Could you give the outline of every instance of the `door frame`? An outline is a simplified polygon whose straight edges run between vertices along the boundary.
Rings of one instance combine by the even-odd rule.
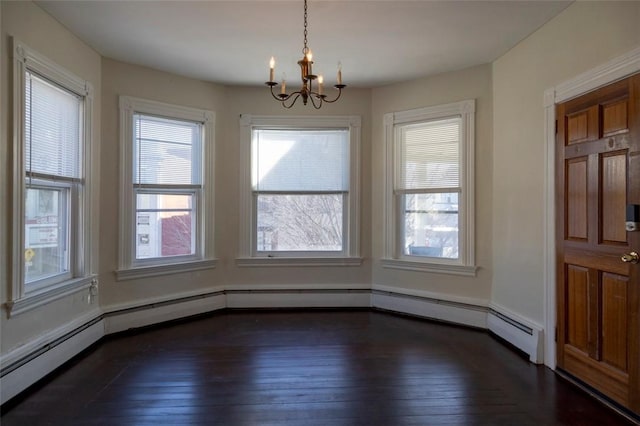
[[[555,184],[556,104],[564,102],[634,74],[640,72],[640,46],[622,55],[544,91],[544,101],[545,119],[544,126],[545,142],[544,217],[544,247],[543,251],[544,263],[544,314],[545,320],[544,355],[544,364],[555,371],[556,365],[556,343],[555,339],[556,321],[556,269]]]

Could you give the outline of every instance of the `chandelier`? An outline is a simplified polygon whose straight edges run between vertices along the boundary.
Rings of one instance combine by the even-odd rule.
[[[307,0],[304,0],[304,46],[302,50],[303,58],[297,62],[301,69],[302,86],[299,90],[288,94],[286,91],[286,81],[283,74],[280,93],[274,93],[274,87],[279,84],[274,80],[275,62],[274,56],[270,59],[270,74],[269,81],[264,84],[270,87],[272,96],[277,100],[280,101],[285,108],[291,108],[299,98],[302,98],[303,104],[307,105],[309,99],[311,103],[318,110],[324,102],[331,103],[336,102],[340,97],[342,89],[346,87],[342,82],[342,78],[341,63],[338,64],[337,79],[337,83],[333,87],[338,90],[337,96],[331,100],[327,99],[327,95],[323,93],[323,75],[314,75],[312,71],[312,53],[307,44]],[[317,84],[313,83],[317,80]]]

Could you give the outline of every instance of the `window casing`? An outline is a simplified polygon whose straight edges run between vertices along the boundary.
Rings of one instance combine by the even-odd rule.
[[[7,304],[12,316],[61,297],[97,284],[92,272],[91,243],[93,231],[92,218],[91,133],[92,86],[15,39],[12,39],[14,72],[14,94],[13,233],[12,290],[10,300]]]
[[[475,102],[471,100],[439,106],[385,114],[385,215],[384,221],[385,253],[382,263],[383,267],[464,275],[475,275],[474,236],[474,166],[474,122]]]
[[[360,118],[356,117],[266,117],[243,115],[241,119],[241,220],[249,226],[241,226],[239,266],[355,265],[360,263],[358,224]]]
[[[117,275],[118,279],[130,279],[169,273],[211,268],[215,266],[213,255],[213,141],[214,116],[212,112],[123,96],[120,99],[121,125],[121,194],[120,265]]]

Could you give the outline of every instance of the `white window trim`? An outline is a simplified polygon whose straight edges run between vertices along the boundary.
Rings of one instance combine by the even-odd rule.
[[[96,191],[93,186],[99,172],[93,157],[92,119],[93,87],[91,83],[75,75],[29,47],[12,36],[13,76],[13,190],[11,265],[11,293],[6,306],[11,316],[21,313],[82,290],[97,286],[96,260],[92,255],[92,245],[97,239],[97,223],[94,219],[98,217],[95,196]],[[81,172],[83,177],[82,191],[78,198],[79,202],[75,233],[79,236],[70,242],[74,258],[71,263],[71,278],[26,292],[24,283],[25,275],[22,265],[24,246],[25,151],[24,147],[25,127],[25,73],[28,69],[33,71],[83,98],[83,119]]]
[[[383,235],[384,253],[380,264],[386,268],[469,276],[475,276],[477,269],[475,262],[475,204],[474,192],[475,126],[475,100],[467,100],[454,103],[384,114],[384,138],[385,142],[384,161],[384,188]],[[464,206],[460,211],[459,227],[461,247],[459,260],[446,259],[411,257],[400,256],[399,243],[398,215],[394,191],[394,174],[396,165],[394,151],[395,125],[447,118],[457,116],[462,118],[461,161],[460,175],[462,190],[461,200]]]
[[[361,118],[357,116],[256,116],[242,113],[240,120],[240,225],[239,255],[236,260],[237,267],[281,266],[285,267],[308,266],[356,266],[362,263],[360,255],[360,158]],[[348,128],[350,135],[349,165],[350,169],[349,184],[349,202],[347,208],[348,219],[345,223],[347,228],[346,234],[345,252],[324,254],[312,253],[270,253],[270,256],[255,256],[253,252],[253,210],[251,178],[251,156],[252,130],[259,127],[285,129],[297,129]]]
[[[119,265],[115,278],[120,281],[184,272],[215,268],[217,261],[214,257],[214,169],[215,113],[211,111],[175,105],[127,96],[119,96],[120,120],[120,196]],[[159,258],[156,262],[145,263],[144,265],[135,265],[135,239],[135,227],[133,209],[133,178],[132,174],[133,154],[132,148],[133,118],[135,113],[154,115],[203,123],[204,129],[202,164],[203,169],[201,197],[197,206],[197,218],[200,223],[201,235],[200,257]]]

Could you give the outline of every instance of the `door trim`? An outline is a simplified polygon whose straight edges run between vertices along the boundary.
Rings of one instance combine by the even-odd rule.
[[[545,319],[544,356],[544,364],[555,371],[556,365],[556,344],[555,340],[556,318],[556,288],[555,199],[555,105],[579,96],[616,81],[627,77],[640,71],[640,46],[624,54],[549,89],[545,90],[543,104],[545,111],[544,133],[546,142],[545,147],[544,209],[545,215],[543,225],[545,230],[544,235],[544,315]]]

